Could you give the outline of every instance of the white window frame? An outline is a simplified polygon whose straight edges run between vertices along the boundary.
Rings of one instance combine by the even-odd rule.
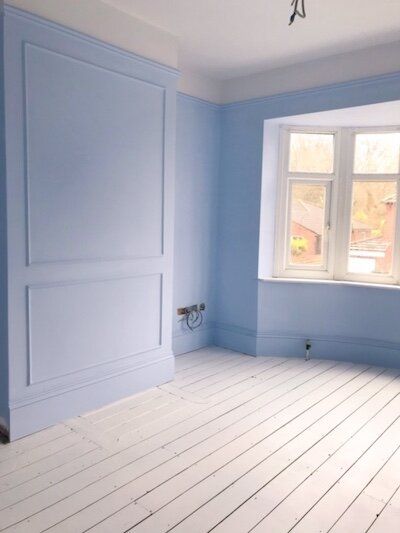
[[[400,171],[396,174],[353,174],[353,167],[356,133],[381,133],[400,132],[400,126],[358,128],[281,126],[280,135],[275,242],[274,261],[274,277],[285,278],[344,281],[380,284],[400,284]],[[348,250],[350,243],[351,225],[352,189],[353,181],[393,181],[397,183],[397,199],[392,272],[388,275],[384,274],[361,274],[348,272]],[[326,186],[326,206],[324,252],[325,261],[323,266],[312,266],[294,265],[289,263],[290,248],[287,244],[290,237],[290,190],[294,182],[309,184],[321,184]],[[289,172],[290,133],[301,133],[332,134],[334,138],[334,151],[333,172],[329,174]]]

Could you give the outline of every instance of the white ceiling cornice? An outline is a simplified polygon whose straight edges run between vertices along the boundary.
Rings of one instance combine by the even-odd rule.
[[[290,29],[287,25],[290,4],[289,0],[188,0],[79,0],[5,0],[8,4],[162,64],[181,70],[182,74],[178,87],[181,92],[216,103],[229,103],[343,82],[400,71],[400,0],[337,0],[333,1],[307,0],[307,20],[298,20]]]
[[[169,33],[99,0],[5,0],[5,4],[18,8],[53,22],[95,38],[102,41],[172,68],[178,68],[178,39]]]
[[[288,22],[292,9],[290,0],[102,0],[107,3],[175,35],[179,41],[179,68],[201,73],[206,77],[223,80],[254,74],[335,55],[347,53],[400,40],[400,0],[306,0],[307,19],[298,19],[289,27]]]

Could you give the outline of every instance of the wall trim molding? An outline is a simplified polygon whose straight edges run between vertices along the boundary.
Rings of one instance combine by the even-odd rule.
[[[223,104],[218,104],[207,100],[178,91],[177,94],[178,98],[197,104],[204,105],[208,107],[217,111],[221,111]]]
[[[172,340],[173,354],[176,356],[214,344],[214,322],[209,322],[200,328],[192,332],[190,331],[174,332]]]
[[[239,335],[256,339],[258,335],[256,330],[232,324],[224,323],[216,323],[215,326],[216,329],[222,331]]]
[[[177,78],[180,76],[180,71],[172,67],[166,65],[133,53],[116,46],[100,40],[52,21],[42,17],[15,7],[5,4],[3,7],[3,12],[6,16],[10,15],[30,20],[30,21],[68,35],[81,40],[84,40],[91,44],[117,54],[122,55],[132,60],[132,59],[145,65],[151,66]]]
[[[372,338],[360,337],[353,337],[333,335],[314,335],[310,333],[308,336],[300,333],[288,331],[259,331],[231,324],[221,323],[216,323],[215,328],[229,332],[251,337],[258,339],[273,338],[285,339],[286,338],[301,340],[309,339],[317,341],[339,342],[349,344],[361,344],[367,346],[374,346],[382,348],[386,348],[400,351],[400,341],[399,343]]]
[[[53,425],[61,420],[65,420],[99,408],[145,390],[168,382],[174,379],[174,357],[170,355],[132,369],[80,387],[43,398],[38,397],[33,401],[22,403],[14,400],[10,406],[10,440],[14,440]],[[103,381],[109,381],[105,385]]]
[[[337,83],[283,93],[279,93],[272,95],[234,102],[220,104],[221,109],[231,109],[250,106],[270,104],[295,98],[304,97],[309,97],[315,95],[319,95],[329,91],[345,90],[355,88],[363,88],[387,82],[400,82],[400,71],[397,72],[385,74]]]
[[[173,334],[173,338],[177,338],[184,337],[192,336],[195,333],[204,331],[213,330],[214,329],[216,325],[214,322],[210,321],[209,322],[205,322],[200,328],[196,329],[193,331],[188,330],[174,331]]]
[[[66,60],[117,76],[128,79],[135,83],[142,83],[160,91],[163,105],[162,128],[163,137],[161,141],[163,153],[165,150],[167,124],[166,111],[167,107],[166,96],[167,89],[165,85],[153,82],[141,76],[136,76],[115,68],[111,69],[91,61],[60,52],[28,41],[24,41],[22,62],[24,75],[23,80],[24,86],[23,90],[24,100],[23,112],[24,116],[24,159],[25,187],[26,249],[26,266],[87,263],[129,261],[151,259],[161,259],[165,254],[165,232],[164,209],[163,209],[160,227],[161,238],[159,254],[150,256],[142,255],[130,255],[73,257],[64,259],[33,259],[33,252],[32,237],[33,231],[31,217],[31,189],[30,176],[29,143],[30,137],[28,131],[28,85],[27,67],[28,49],[35,49]],[[160,184],[163,206],[165,202],[165,169],[163,165],[162,176]]]
[[[391,342],[378,339],[373,339],[361,337],[351,337],[331,335],[314,335],[310,334],[309,336],[297,333],[285,332],[260,332],[256,334],[256,339],[290,339],[304,341],[307,339],[317,342],[324,342],[346,344],[352,344],[361,346],[382,348],[391,350],[400,351],[400,343]]]
[[[218,346],[254,356],[257,355],[257,342],[256,331],[247,328],[225,323],[215,323],[214,344]]]
[[[28,386],[31,387],[43,386],[49,384],[54,384],[45,390],[56,390],[60,387],[68,387],[72,384],[78,382],[92,379],[86,375],[79,377],[80,374],[88,374],[104,370],[106,376],[109,371],[109,368],[119,364],[123,368],[133,366],[126,363],[147,353],[161,350],[162,346],[162,308],[160,314],[159,337],[158,344],[145,350],[120,356],[65,373],[54,376],[44,380],[33,380],[33,363],[31,339],[32,339],[32,312],[31,305],[32,291],[42,289],[66,287],[73,287],[81,285],[86,286],[91,284],[113,282],[135,280],[141,278],[159,277],[160,283],[160,296],[162,293],[162,286],[164,279],[163,273],[157,272],[153,273],[139,274],[129,276],[117,277],[110,277],[99,279],[96,278],[44,283],[34,283],[26,286],[26,306],[27,344]]]
[[[148,362],[134,363],[130,362],[102,373],[101,375],[77,379],[71,384],[62,384],[49,388],[44,391],[31,391],[16,398],[10,400],[10,409],[14,409],[18,408],[58,396],[84,388],[91,385],[95,385],[116,377],[129,373],[144,369],[156,365],[173,358],[172,354]]]
[[[396,82],[400,83],[400,71],[389,73],[342,82],[330,84],[304,89],[270,95],[264,97],[260,97],[237,101],[218,104],[181,92],[177,93],[180,98],[197,103],[206,105],[220,111],[246,107],[250,107],[260,105],[267,105],[291,99],[320,95],[330,91],[339,91],[357,88],[362,88],[374,86],[386,82]]]
[[[216,344],[225,347],[228,343],[230,347],[237,346],[238,351],[241,351],[238,340],[248,347],[245,353],[251,353],[251,355],[276,355],[273,351],[274,347],[287,352],[287,356],[294,356],[301,357],[304,353],[304,341],[309,338],[315,345],[316,350],[321,349],[321,356],[317,352],[315,357],[322,357],[325,352],[335,345],[342,345],[344,351],[354,352],[356,351],[365,352],[365,360],[372,359],[371,351],[378,351],[388,355],[390,365],[400,366],[400,343],[380,339],[361,337],[350,337],[338,335],[301,334],[289,331],[258,331],[229,324],[217,323],[215,336]],[[344,360],[351,360],[349,356],[343,355]],[[399,356],[398,361],[393,359],[393,355]],[[265,353],[266,350],[271,350],[271,353]],[[378,362],[375,356],[375,365]]]

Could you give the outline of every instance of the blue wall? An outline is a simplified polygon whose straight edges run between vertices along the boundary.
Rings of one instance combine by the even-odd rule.
[[[378,78],[241,103],[223,106],[222,115],[221,167],[219,189],[219,223],[217,282],[218,289],[216,330],[215,337],[217,344],[253,354],[303,356],[304,352],[304,340],[310,337],[313,342],[313,355],[318,356],[373,362],[381,365],[400,366],[400,328],[396,325],[400,313],[400,291],[362,287],[328,285],[281,283],[258,280],[260,201],[263,148],[263,123],[265,119],[362,105],[400,99],[400,75],[389,75]]]
[[[173,377],[171,346],[176,354],[214,343],[251,354],[303,356],[305,337],[313,341],[313,355],[400,366],[400,328],[396,327],[400,310],[400,291],[363,287],[258,281],[261,176],[263,157],[263,128],[265,119],[400,99],[400,76],[395,75],[219,107],[175,92],[176,72],[7,7],[8,31],[6,38],[6,110],[9,126],[7,152],[7,207],[5,197],[3,129],[0,133],[0,241],[0,304],[3,312],[0,323],[0,416],[7,425],[10,407],[12,439]],[[175,313],[177,307],[206,302],[205,322],[197,332],[188,332]],[[175,104],[177,109],[176,181],[173,189],[175,138]],[[6,225],[8,219],[8,279],[7,293]],[[73,101],[72,113],[64,110]],[[172,218],[175,197],[175,227]],[[3,356],[9,348],[9,361]],[[0,123],[2,94],[0,86]]]
[[[8,262],[8,335],[10,435],[13,439],[172,379],[174,374],[172,346],[174,192],[177,72],[7,6],[5,10],[5,87],[8,241],[6,250]]]
[[[216,291],[215,281],[216,259],[218,180],[220,145],[220,110],[217,106],[179,93],[177,101],[177,132],[176,155],[174,281],[173,336],[173,348],[175,354],[182,353],[210,344],[213,339],[213,323],[215,319]],[[185,325],[176,314],[176,308],[202,302],[206,304],[203,326],[194,332],[189,331]]]
[[[4,105],[4,77],[2,76],[0,80],[0,427],[9,428],[8,390],[9,386],[7,347],[8,342],[7,327],[7,256],[6,252],[7,238],[6,197],[6,172],[5,149]],[[4,22],[4,18],[2,14],[0,17],[0,72],[3,72],[4,65],[3,46]]]

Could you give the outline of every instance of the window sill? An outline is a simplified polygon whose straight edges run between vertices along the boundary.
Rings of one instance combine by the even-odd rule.
[[[269,277],[267,278],[258,278],[258,281],[262,282],[275,283],[287,283],[319,285],[333,285],[340,286],[361,287],[366,288],[381,289],[400,290],[400,285],[394,284],[382,284],[366,282],[349,281],[345,281],[325,279],[316,279],[296,278],[274,277]]]

